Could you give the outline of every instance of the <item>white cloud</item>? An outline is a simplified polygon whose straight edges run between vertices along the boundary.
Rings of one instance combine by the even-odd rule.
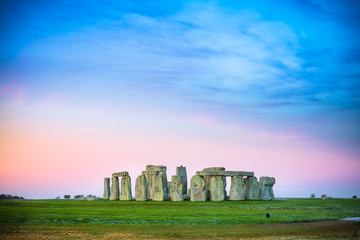
[[[302,87],[302,81],[296,77],[296,73],[301,70],[303,60],[296,56],[298,48],[297,36],[291,27],[282,22],[275,22],[265,21],[259,14],[248,11],[235,11],[222,8],[214,4],[194,4],[173,16],[155,18],[134,14],[126,14],[118,21],[104,22],[67,35],[62,35],[39,41],[24,51],[25,55],[43,58],[51,70],[51,62],[56,62],[57,71],[63,67],[65,72],[71,65],[71,73],[77,72],[84,79],[96,79],[101,77],[101,81],[113,81],[112,87],[126,82],[126,87],[144,88],[158,86],[162,89],[186,95],[193,99],[223,104],[244,104],[248,103],[259,104],[269,100],[269,93],[294,90]],[[216,97],[212,92],[208,89],[217,89]]]

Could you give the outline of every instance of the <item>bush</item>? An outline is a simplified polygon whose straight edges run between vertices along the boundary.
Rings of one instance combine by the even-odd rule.
[[[315,194],[314,193],[310,195],[310,198],[315,198]]]
[[[84,195],[76,195],[75,194],[74,199],[80,199],[84,197]]]
[[[356,199],[358,197],[355,195],[353,195],[352,198]]]
[[[66,199],[70,199],[71,195],[64,195],[65,200]]]

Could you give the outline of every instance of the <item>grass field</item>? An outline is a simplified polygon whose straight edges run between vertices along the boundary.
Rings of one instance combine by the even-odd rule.
[[[249,201],[199,202],[163,202],[107,201],[103,200],[93,201],[65,200],[24,200],[0,201],[0,239],[92,239],[96,238],[115,239],[128,238],[147,239],[165,239],[169,238],[194,239],[204,239],[208,238],[227,239],[252,238],[258,237],[269,238],[290,238],[298,236],[305,238],[329,238],[355,238],[360,235],[360,222],[327,221],[360,216],[360,201],[356,199],[331,199],[324,201],[320,199],[289,199],[285,201]],[[265,217],[267,213],[271,214],[269,218]]]

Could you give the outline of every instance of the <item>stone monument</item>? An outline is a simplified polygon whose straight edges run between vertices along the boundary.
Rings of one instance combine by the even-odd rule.
[[[208,192],[205,185],[205,181],[203,176],[200,176],[196,175],[192,177],[190,182],[191,186],[190,191],[190,200],[193,201],[206,201],[207,199],[207,192]]]
[[[187,179],[186,168],[182,166],[176,168],[176,175],[172,176],[171,182],[167,182],[166,166],[160,165],[147,165],[146,170],[136,179],[135,190],[135,199],[138,201],[147,201],[145,200],[162,201],[168,200],[175,201],[182,201],[186,200],[197,201],[223,201],[227,199],[226,190],[226,177],[231,177],[231,186],[229,199],[234,201],[239,200],[274,200],[273,186],[275,183],[275,178],[271,177],[261,177],[259,183],[253,172],[239,171],[226,171],[224,167],[216,167],[204,168],[203,171],[199,171],[191,178],[190,187],[187,194]],[[112,174],[111,183],[110,187],[110,178],[104,178],[104,193],[103,198],[113,200],[132,200],[131,187],[131,179],[128,172],[117,172]],[[119,186],[119,177],[121,177],[121,192]]]
[[[259,184],[256,177],[248,177],[246,180],[246,197],[245,195],[246,200],[258,200],[259,198],[259,194],[258,190],[259,188]]]
[[[182,188],[182,193],[185,194],[187,193],[187,178],[186,167],[183,167],[181,164],[181,166],[176,168],[176,174],[177,176],[181,176],[182,186],[183,190]]]
[[[121,180],[121,185],[120,200],[124,200],[128,201],[132,200],[131,185],[131,180],[130,176],[123,176]]]
[[[110,197],[110,178],[104,178],[104,188],[103,199],[108,200]]]
[[[111,185],[110,200],[119,200],[119,178],[115,176],[115,177],[113,176],[112,178]]]
[[[229,200],[245,200],[246,186],[245,182],[242,176],[232,176],[231,179],[231,186]]]
[[[260,177],[259,188],[259,200],[274,200],[273,187],[273,186],[275,183],[275,178],[271,177]]]
[[[173,177],[172,175],[172,180],[170,188],[170,197],[171,201],[182,201],[184,200],[183,193],[183,185],[182,176],[174,175]]]
[[[145,175],[141,175],[136,179],[135,190],[135,197],[136,201],[145,201],[149,198],[147,197],[148,191],[148,186],[147,181]]]

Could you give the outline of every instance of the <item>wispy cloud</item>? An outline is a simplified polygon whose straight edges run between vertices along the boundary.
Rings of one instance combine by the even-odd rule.
[[[285,90],[289,91],[301,88],[307,85],[296,75],[302,68],[303,60],[296,55],[298,48],[297,35],[292,28],[285,23],[266,21],[257,13],[249,11],[229,11],[213,4],[192,5],[175,15],[160,18],[156,18],[133,14],[124,14],[120,20],[100,24],[85,29],[79,33],[70,34],[41,41],[29,47],[23,54],[30,56],[34,55],[52,62],[57,62],[66,69],[72,64],[84,75],[84,69],[90,74],[98,75],[109,72],[110,78],[115,79],[119,82],[126,80],[141,82],[143,87],[160,85],[171,91],[178,91],[194,99],[205,100],[222,103],[244,103],[269,101],[268,94]],[[209,89],[217,89],[217,95],[213,94]],[[55,47],[66,43],[66,48]]]
[[[141,11],[119,11],[113,7],[93,12],[93,17],[82,23],[77,18],[75,31],[70,27],[62,26],[63,32],[37,39],[23,49],[19,57],[18,69],[23,70],[35,85],[41,85],[43,89],[32,89],[40,100],[47,95],[49,89],[63,90],[87,103],[100,100],[115,103],[138,101],[145,105],[178,107],[191,108],[195,105],[205,108],[217,108],[232,114],[234,120],[242,118],[271,120],[287,124],[289,119],[302,124],[315,116],[319,122],[337,118],[340,113],[349,124],[354,124],[354,118],[348,112],[358,111],[360,100],[357,93],[359,89],[359,52],[354,46],[352,37],[359,34],[347,28],[343,21],[339,21],[339,14],[345,15],[343,10],[333,11],[335,4],[328,4],[323,1],[293,2],[287,3],[295,8],[310,12],[309,18],[304,18],[304,12],[294,10],[281,1],[276,3],[280,13],[288,12],[282,17],[269,17],[268,13],[274,9],[256,11],[256,4],[262,5],[256,2],[246,9],[225,7],[216,2],[204,3],[189,3],[182,9],[174,13],[161,15],[140,13]],[[73,12],[67,12],[57,17],[70,20]],[[98,17],[104,12],[108,13],[104,19]],[[324,27],[324,33],[319,30]]]

